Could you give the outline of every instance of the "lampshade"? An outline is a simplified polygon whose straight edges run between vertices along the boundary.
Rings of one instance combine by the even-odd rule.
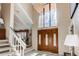
[[[65,40],[64,45],[69,46],[77,46],[78,48],[79,44],[79,40],[78,35],[74,34],[70,34],[68,35],[67,35]]]
[[[0,24],[4,24],[3,20],[4,19],[0,18]]]

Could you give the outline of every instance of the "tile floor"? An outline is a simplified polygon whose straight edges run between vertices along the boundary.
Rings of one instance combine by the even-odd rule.
[[[31,51],[27,53],[25,53],[25,56],[58,56],[58,54],[47,52],[42,51],[38,51],[32,50],[34,51]]]

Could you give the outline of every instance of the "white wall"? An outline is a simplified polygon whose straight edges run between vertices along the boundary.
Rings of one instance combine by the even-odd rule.
[[[73,18],[71,19],[74,21],[75,27],[75,34],[78,34],[79,37],[79,5],[75,13]],[[79,47],[76,47],[75,52],[79,57]],[[71,7],[71,9],[75,6],[74,3]]]
[[[69,4],[65,3],[66,4],[62,3],[57,3],[59,4],[56,4],[57,9],[57,13],[58,27],[58,39],[59,43],[58,41],[59,47],[59,54],[62,55],[63,55],[64,52],[68,52],[69,51],[68,47],[64,46],[64,42],[65,38],[69,31],[68,26],[69,28],[70,22],[70,15],[69,8]]]
[[[24,26],[23,22],[20,21],[19,18],[18,19],[15,15],[14,18],[14,29],[16,30],[27,29],[28,29],[28,25],[26,25]],[[22,19],[21,18],[21,20],[22,20]],[[26,27],[25,28],[25,26],[26,26]]]
[[[25,29],[29,29],[31,26],[31,22],[29,21],[33,19],[33,9],[32,4],[28,3],[21,3],[18,5],[22,6],[22,7],[25,11],[28,16],[26,16],[24,12],[23,14],[23,11],[22,10],[18,10],[17,4],[15,4],[15,14],[16,14],[15,17],[14,16],[15,22],[14,20],[15,24],[15,28],[16,30]],[[17,13],[17,9],[20,13],[18,14]],[[19,15],[21,17],[17,17],[16,15]],[[23,17],[24,14],[25,16]],[[18,21],[18,25],[17,23]],[[28,17],[30,18],[27,18]]]
[[[24,3],[20,4],[22,5],[25,10],[26,10],[28,14],[31,18],[32,20],[33,14],[33,8],[31,3]]]

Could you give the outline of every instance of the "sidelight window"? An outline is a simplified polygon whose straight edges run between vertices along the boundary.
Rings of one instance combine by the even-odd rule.
[[[41,34],[39,34],[39,45],[41,45]]]
[[[45,35],[45,40],[46,42],[45,43],[47,47],[48,45],[48,34]]]
[[[56,33],[54,33],[53,39],[54,47],[56,47]]]

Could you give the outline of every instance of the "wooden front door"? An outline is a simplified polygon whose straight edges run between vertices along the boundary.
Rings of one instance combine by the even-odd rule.
[[[49,51],[54,53],[58,53],[58,29],[56,28],[52,29],[50,29],[38,30],[38,50]]]

